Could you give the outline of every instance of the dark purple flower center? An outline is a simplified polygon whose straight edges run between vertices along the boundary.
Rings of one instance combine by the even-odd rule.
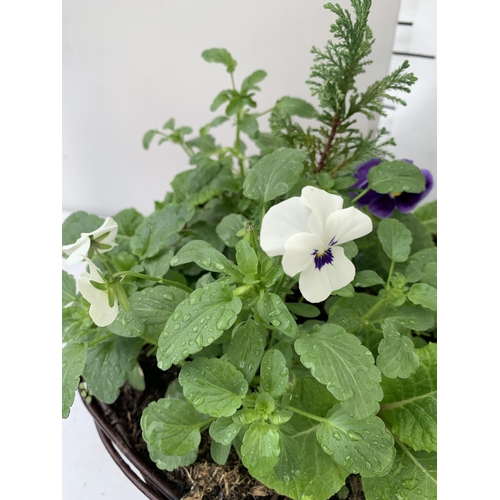
[[[316,249],[311,253],[314,257],[315,269],[321,270],[325,265],[333,263],[334,257],[331,250],[331,247],[336,244],[335,237],[333,237],[329,243],[328,248],[320,251]]]

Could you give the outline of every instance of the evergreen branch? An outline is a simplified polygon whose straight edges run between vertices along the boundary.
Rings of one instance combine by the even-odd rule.
[[[409,69],[409,63],[406,59],[401,66],[385,77],[369,86],[365,92],[358,97],[357,93],[351,97],[349,110],[346,116],[349,117],[358,112],[364,114],[370,119],[374,119],[376,115],[386,116],[383,106],[383,98],[405,106],[406,102],[402,99],[391,94],[392,91],[410,92],[410,88],[417,80],[413,73],[409,73],[404,70]]]

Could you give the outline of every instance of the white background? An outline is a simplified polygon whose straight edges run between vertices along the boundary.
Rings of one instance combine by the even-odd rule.
[[[63,73],[62,198],[63,208],[69,211],[84,210],[102,215],[110,215],[132,206],[147,216],[154,209],[154,200],[162,199],[176,173],[190,167],[186,155],[179,146],[168,143],[158,147],[156,139],[147,152],[142,147],[142,137],[147,130],[160,127],[173,116],[177,124],[191,126],[195,132],[220,113],[208,110],[217,93],[231,86],[229,75],[221,64],[208,64],[200,57],[203,50],[215,47],[226,48],[238,62],[235,74],[236,85],[255,70],[262,69],[268,73],[257,96],[258,111],[265,111],[284,95],[303,98],[315,104],[306,82],[312,61],[310,49],[314,45],[322,48],[329,37],[329,28],[336,16],[323,8],[324,0],[192,0],[188,2],[169,0],[136,1],[132,0],[65,0],[62,5],[63,37],[62,65]],[[373,52],[373,63],[358,80],[361,89],[388,73],[400,0],[375,0],[370,16],[370,23],[376,39]],[[226,146],[234,143],[234,129],[228,122],[213,132]],[[267,126],[267,115],[259,120],[263,131]],[[341,0],[341,5],[351,8],[349,0]],[[360,120],[361,128],[367,129],[366,121]]]
[[[4,357],[0,367],[3,408],[4,452],[2,495],[9,499],[15,484],[20,497],[43,495],[62,499],[63,465],[66,476],[67,456],[56,456],[62,445],[60,410],[60,282],[54,277],[60,274],[60,199],[64,165],[61,121],[61,55],[62,50],[60,3],[24,0],[19,2],[4,2],[0,7],[0,51],[3,77],[0,81],[2,118],[0,122],[2,178],[2,243],[0,251],[3,290],[1,306]],[[500,277],[495,261],[494,235],[498,227],[496,189],[500,181],[493,148],[496,143],[500,109],[489,84],[497,80],[497,20],[492,3],[479,0],[471,5],[439,3],[438,119],[440,194],[440,293],[440,337],[439,368],[440,402],[439,446],[440,492],[442,498],[460,498],[467,492],[481,498],[490,496],[498,466],[489,458],[498,445],[496,397],[498,374],[498,294],[496,290]],[[109,491],[102,490],[90,498],[108,498]],[[73,464],[75,470],[85,470],[83,461]],[[85,429],[81,429],[82,440],[91,439]]]

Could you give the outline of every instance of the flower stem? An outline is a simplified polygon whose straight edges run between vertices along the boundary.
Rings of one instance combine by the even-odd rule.
[[[338,128],[341,122],[340,116],[335,115],[332,120],[332,128],[326,144],[314,173],[319,173],[325,167],[326,163],[326,158],[330,150]]]
[[[368,187],[364,189],[364,190],[351,200],[352,203],[354,203],[360,199],[363,196],[372,188]]]
[[[193,291],[191,288],[178,282],[157,277],[146,275],[145,274],[128,271],[124,271],[113,274],[113,278],[121,276],[128,276],[135,277],[158,282],[165,285],[172,286],[176,287],[190,293]]]
[[[389,271],[386,285],[386,289],[390,289],[390,282],[394,268],[395,265],[395,261],[393,260],[391,260],[391,263]]]
[[[316,421],[321,422],[321,423],[325,421],[325,419],[316,415],[310,413],[296,408],[292,406],[287,406],[287,408],[295,413],[299,414],[306,417]]]
[[[113,336],[113,335],[111,332],[110,334],[103,336],[105,337],[100,338],[88,343],[88,347],[91,347],[99,343],[104,341]]]
[[[152,345],[158,347],[158,341],[150,337],[146,334],[142,334],[140,337],[147,342],[147,343]]]
[[[99,252],[100,251],[96,249],[95,251],[102,263],[103,263],[110,273],[113,273],[117,271],[111,262],[103,253]]]
[[[368,320],[381,306],[385,304],[387,298],[383,297],[371,308],[361,317],[361,322]]]

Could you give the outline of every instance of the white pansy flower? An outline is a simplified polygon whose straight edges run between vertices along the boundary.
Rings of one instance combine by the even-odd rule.
[[[299,284],[300,291],[306,300],[315,303],[325,300],[332,292],[345,286],[353,280],[355,275],[355,267],[345,255],[344,250],[340,245],[368,234],[373,228],[371,219],[354,207],[343,209],[343,200],[341,196],[328,193],[312,186],[303,187],[301,197],[292,197],[272,207],[263,217],[260,239],[262,249],[270,256],[283,255],[282,264],[284,272],[292,277],[300,273]]]
[[[109,291],[106,289],[101,290],[92,284],[91,281],[105,285],[106,282],[96,265],[87,259],[89,267],[90,273],[83,272],[78,281],[78,289],[83,296],[90,304],[90,308],[89,313],[91,318],[97,326],[103,327],[112,323],[116,318],[118,314],[118,301],[113,290]]]
[[[70,266],[82,262],[88,255],[91,245],[91,240],[94,240],[98,242],[99,250],[102,254],[112,249],[117,243],[113,243],[118,231],[118,224],[111,217],[107,217],[102,226],[90,233],[81,233],[81,235],[75,243],[63,246],[62,249],[64,253],[68,255],[66,262]]]

